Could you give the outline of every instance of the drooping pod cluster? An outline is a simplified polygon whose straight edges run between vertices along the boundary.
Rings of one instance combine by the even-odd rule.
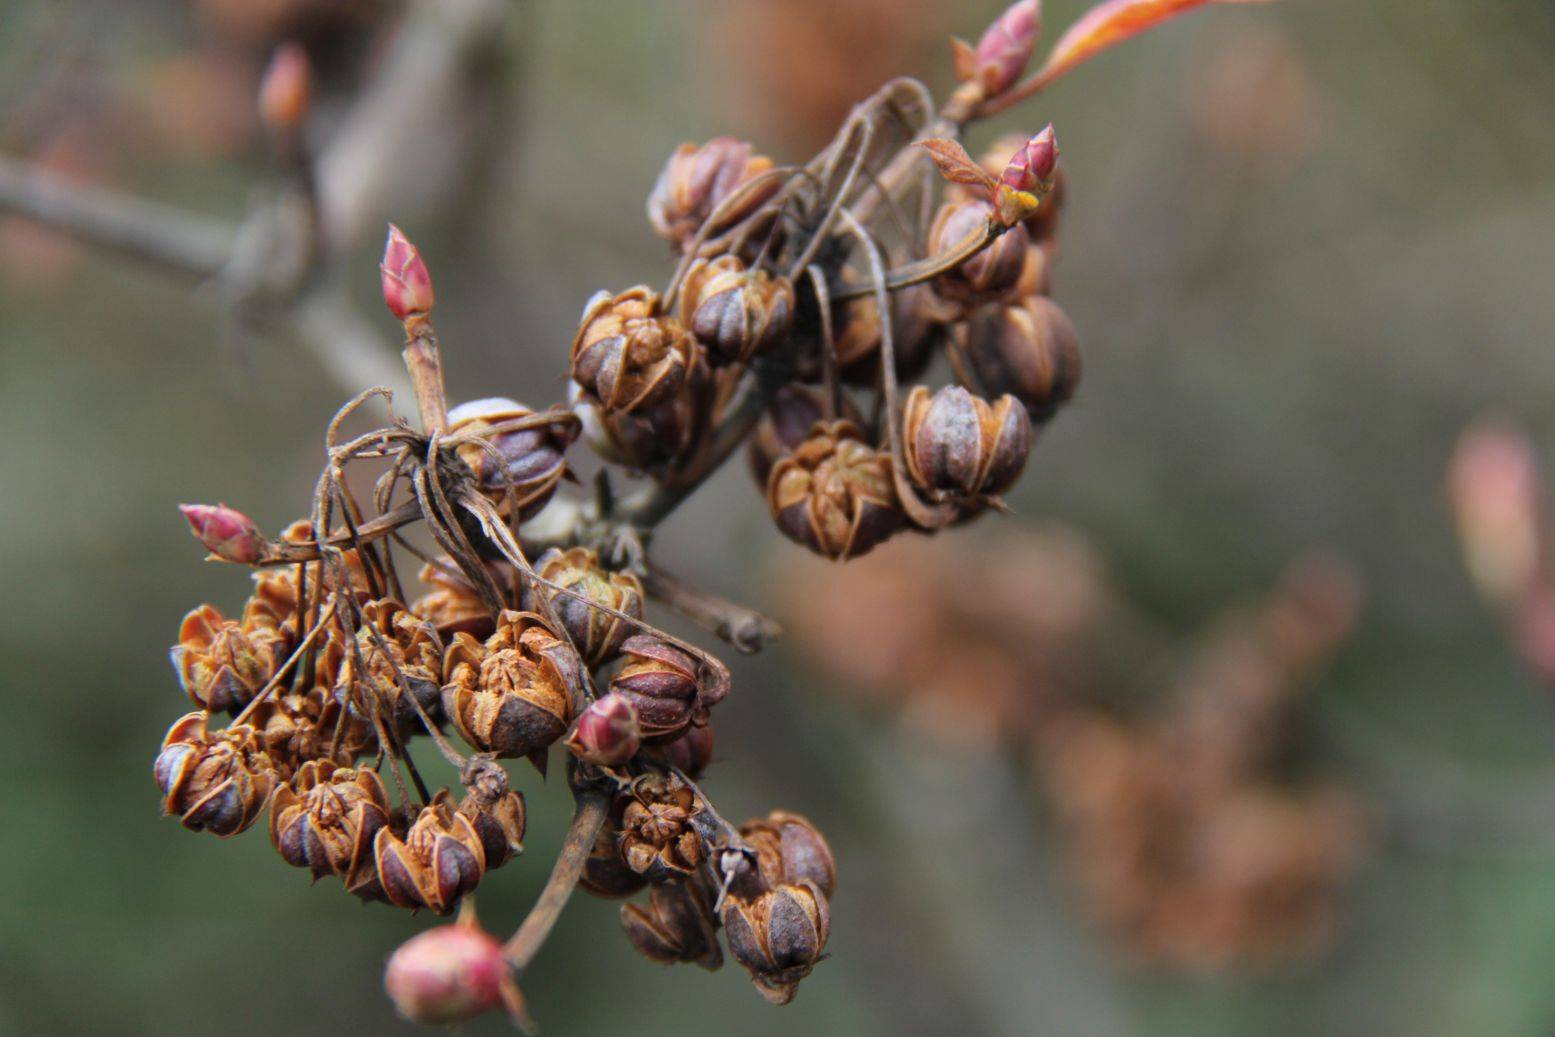
[[[585,305],[568,354],[566,405],[537,410],[500,395],[448,407],[430,272],[416,247],[392,224],[380,266],[383,301],[399,323],[420,427],[400,417],[352,439],[343,431],[382,391],[357,396],[331,420],[309,517],[269,540],[247,516],[225,506],[185,505],[184,516],[214,559],[258,569],[254,593],[235,621],[211,605],[193,611],[179,631],[173,667],[198,711],[174,724],[152,769],[167,813],[224,837],[249,828],[269,808],[271,841],[284,860],[366,899],[447,914],[523,847],[525,804],[501,761],[523,756],[544,774],[552,744],[562,744],[577,809],[545,896],[508,943],[497,943],[467,916],[410,942],[394,956],[385,983],[403,1014],[422,1021],[454,1022],[499,1004],[522,1014],[516,983],[572,882],[606,897],[651,891],[621,914],[630,941],[652,960],[721,964],[719,935],[768,999],[784,1003],[825,953],[836,869],[823,837],[804,819],[779,812],[735,830],[719,817],[696,782],[712,758],[709,714],[730,690],[730,671],[714,656],[647,623],[644,599],[652,596],[745,651],[760,647],[759,615],[673,580],[648,557],[654,529],[745,442],[773,520],[783,534],[830,560],[856,558],[902,531],[934,532],[998,507],[1019,478],[1038,430],[1073,393],[1080,373],[1075,330],[1048,297],[1064,183],[1051,127],[979,166],[955,140],[963,128],[1027,96],[1095,52],[1194,1],[1121,14],[1108,4],[1087,32],[1062,38],[1045,71],[1020,81],[1040,28],[1036,0],[1018,0],[977,43],[954,46],[959,87],[941,110],[919,82],[897,78],[855,106],[830,145],[809,160],[781,166],[734,137],[678,147],[650,191],[647,216],[675,259],[667,284],[599,292]],[[573,478],[566,452],[582,437],[606,463],[587,500],[560,491]],[[266,119],[293,133],[307,106],[282,78],[267,88]],[[457,770],[464,794],[428,788],[412,756],[428,744]],[[417,557],[423,586],[408,588],[395,559]],[[439,558],[404,532],[422,525]],[[924,175],[927,155],[949,186]],[[647,480],[628,496],[617,481]]]

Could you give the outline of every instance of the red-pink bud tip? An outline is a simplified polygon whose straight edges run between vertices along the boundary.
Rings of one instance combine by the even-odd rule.
[[[303,47],[295,42],[286,42],[277,47],[261,79],[258,101],[259,114],[266,126],[277,135],[294,133],[307,115],[312,96],[312,75],[311,64]]]
[[[402,322],[415,317],[425,317],[432,308],[434,300],[433,289],[429,273],[420,253],[397,226],[390,224],[383,258],[380,265],[382,289],[385,302],[392,314]]]
[[[641,735],[636,709],[623,695],[611,692],[591,703],[579,716],[565,743],[573,754],[586,762],[602,766],[618,766],[635,756],[641,745]]]
[[[467,1021],[503,1005],[508,1000],[511,983],[501,943],[479,929],[465,924],[447,924],[425,931],[400,946],[389,959],[384,976],[385,989],[401,1015],[414,1022],[432,1025],[446,1025]]]
[[[975,50],[976,74],[987,95],[991,97],[1003,93],[1016,83],[1031,57],[1041,28],[1041,0],[1018,0],[991,24],[980,40]]]
[[[190,525],[192,532],[212,554],[223,560],[243,564],[254,564],[260,560],[266,542],[255,523],[244,514],[224,505],[182,504],[179,509]]]
[[[1050,124],[1031,138],[1011,157],[1000,178],[1001,182],[1016,190],[1035,194],[1044,193],[1053,176],[1059,155],[1059,150],[1054,127]]]

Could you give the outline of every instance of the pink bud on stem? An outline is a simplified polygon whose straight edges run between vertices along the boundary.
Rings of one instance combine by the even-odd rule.
[[[999,219],[1007,227],[1033,215],[1045,197],[1051,192],[1059,151],[1054,127],[1050,124],[1031,138],[1011,157],[1000,177],[994,200]]]
[[[507,967],[502,944],[484,931],[469,917],[456,923],[437,926],[415,936],[399,947],[388,960],[384,978],[385,989],[401,1015],[414,1022],[432,1025],[446,1025],[464,1022],[503,1006],[518,1019],[524,1020],[522,999]]]
[[[985,95],[991,97],[1003,93],[1017,82],[1031,57],[1041,29],[1041,0],[1018,0],[994,21],[984,33],[971,57],[972,75],[981,85]]]
[[[220,560],[242,564],[255,564],[261,559],[266,541],[254,522],[241,512],[223,505],[183,504],[179,508],[198,540]]]
[[[274,53],[261,79],[258,100],[259,114],[266,127],[278,137],[288,137],[295,134],[308,114],[312,93],[312,73],[311,64],[303,47],[294,42],[280,44]]]
[[[630,702],[619,693],[611,692],[591,703],[579,716],[564,745],[580,760],[602,766],[618,766],[635,756],[641,745],[641,733],[636,710]]]
[[[433,307],[434,295],[429,272],[418,250],[397,226],[390,224],[384,252],[380,267],[383,297],[391,313],[405,324],[427,317]]]

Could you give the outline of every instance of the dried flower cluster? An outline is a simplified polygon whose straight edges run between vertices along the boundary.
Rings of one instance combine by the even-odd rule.
[[[1347,570],[1319,557],[1297,562],[1260,607],[1233,614],[1190,648],[1188,662],[1166,695],[1141,701],[1135,678],[1162,649],[1109,585],[1095,552],[1071,531],[1005,533],[975,550],[946,551],[927,544],[889,567],[861,561],[843,582],[824,573],[802,573],[805,599],[822,605],[798,614],[793,635],[820,661],[876,700],[899,711],[921,735],[951,746],[986,751],[1003,747],[1029,762],[1066,838],[1072,869],[1093,912],[1133,959],[1195,969],[1264,965],[1304,955],[1323,945],[1331,933],[1340,891],[1362,844],[1359,810],[1342,787],[1290,776],[1289,707],[1308,679],[1333,652],[1353,624],[1357,593]]]
[[[896,78],[854,108],[830,144],[807,162],[783,166],[732,137],[678,147],[648,197],[647,216],[676,259],[666,287],[598,292],[586,305],[570,347],[566,403],[539,409],[502,396],[447,405],[431,275],[415,246],[392,225],[380,267],[382,299],[405,333],[404,357],[420,416],[348,436],[343,429],[386,391],[372,388],[347,403],[327,426],[325,464],[305,516],[273,540],[235,508],[188,504],[183,513],[213,559],[256,568],[254,590],[235,620],[207,604],[185,618],[172,661],[196,710],[173,724],[153,770],[166,810],[192,829],[234,836],[268,814],[271,842],[283,859],[368,900],[463,917],[406,943],[392,958],[385,985],[402,1013],[421,1022],[453,1022],[499,1006],[528,1021],[517,983],[576,885],[611,898],[649,891],[621,912],[628,939],[651,960],[719,966],[726,946],[768,1000],[784,1004],[825,953],[837,870],[824,837],[802,816],[778,812],[736,827],[721,818],[696,782],[711,758],[710,714],[731,689],[729,669],[715,656],[648,623],[644,601],[655,597],[745,650],[756,650],[773,626],[751,612],[675,581],[649,558],[652,530],[744,443],[779,531],[826,559],[850,559],[905,531],[933,532],[996,508],[1021,474],[1038,431],[1075,392],[1080,362],[1073,326],[1047,296],[1064,185],[1053,128],[998,144],[980,164],[957,143],[964,127],[1030,95],[1102,48],[1197,2],[1105,4],[1064,37],[1040,72],[1021,80],[1041,29],[1037,0],[1019,0],[973,46],[955,43],[959,88],[941,110],[917,80]],[[577,808],[545,891],[509,941],[482,932],[467,904],[484,878],[521,853],[527,812],[502,760],[527,758],[542,774],[560,742]],[[308,114],[307,68],[283,51],[267,76],[261,104],[272,132],[295,141]],[[566,456],[581,436],[607,464],[586,500],[557,492],[572,476]],[[462,790],[427,788],[412,751],[427,743],[457,769]],[[910,387],[943,355],[953,383]],[[410,557],[419,564],[419,588],[401,578]],[[621,476],[644,480],[632,495],[617,494]]]

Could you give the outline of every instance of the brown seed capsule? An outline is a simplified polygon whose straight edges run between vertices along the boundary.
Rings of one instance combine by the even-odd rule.
[[[386,901],[407,908],[428,908],[439,914],[446,914],[466,895],[477,887],[485,871],[484,843],[469,819],[455,809],[446,789],[439,792],[414,821],[403,839],[388,827],[380,829],[374,840],[374,860]]]
[[[755,154],[749,143],[728,137],[718,137],[698,146],[690,142],[682,143],[672,155],[660,175],[648,200],[648,217],[657,232],[678,247],[686,247],[707,218],[743,184],[773,168],[772,160]],[[721,215],[717,229],[732,225],[761,205],[779,186],[774,182],[770,188],[752,192],[740,203]]]
[[[992,405],[959,386],[946,386],[931,396],[926,387],[916,386],[908,396],[903,410],[903,442],[908,471],[914,483],[934,498],[969,502],[1003,493],[1013,485],[1023,469],[1035,437],[1028,416],[1014,396],[1004,395]]]
[[[612,803],[609,817],[597,837],[579,880],[580,887],[595,896],[607,899],[617,899],[629,896],[641,890],[647,884],[643,876],[628,867],[621,853],[622,817],[627,806],[634,801],[629,795],[616,796]]]
[[[485,857],[485,871],[494,870],[521,853],[527,822],[527,810],[523,794],[516,790],[504,791],[493,797],[474,790],[459,803],[458,812],[468,819],[481,839]]]
[[[1024,404],[1033,422],[1044,423],[1073,396],[1081,377],[1081,358],[1076,331],[1062,309],[1045,297],[1028,297],[1021,305],[984,308],[973,317],[949,353],[960,381],[985,396],[1009,393]]]
[[[622,647],[625,662],[610,683],[610,690],[619,695],[635,709],[643,744],[663,744],[681,738],[693,725],[705,723],[710,704],[700,693],[700,666],[690,654],[656,637],[641,634],[627,638]]]
[[[1019,278],[1024,263],[1029,237],[1023,226],[1018,224],[1001,234],[980,251],[931,282],[940,295],[953,302],[966,303],[994,298],[1011,288]],[[982,235],[992,213],[991,205],[983,199],[965,199],[948,202],[941,207],[929,231],[928,248],[930,256],[951,251],[972,237]]]
[[[433,589],[410,604],[410,609],[413,614],[432,623],[445,645],[451,643],[454,634],[463,632],[483,641],[495,631],[495,618],[475,588],[456,567],[454,562],[445,556],[437,565],[428,563],[419,570],[418,579]],[[506,593],[516,585],[516,570],[504,562],[486,562],[498,587]]]
[[[722,966],[723,958],[716,934],[717,925],[707,893],[700,883],[693,879],[656,885],[650,889],[648,907],[635,904],[622,905],[620,915],[623,927],[634,948],[653,961],[665,964],[690,961],[712,971]]]
[[[778,459],[795,450],[802,444],[813,426],[826,419],[826,405],[823,390],[790,383],[776,390],[747,442],[747,457],[758,486],[765,488],[772,467]],[[855,409],[844,395],[842,400],[844,415],[855,421]]]
[[[577,656],[536,614],[504,611],[499,618],[497,629],[484,644],[465,634],[457,634],[443,661],[447,682],[442,691],[444,712],[464,739],[480,751],[507,757],[527,755],[546,748],[565,732],[571,717],[571,705],[583,676]]]
[[[546,595],[557,617],[591,670],[614,659],[634,627],[626,621],[589,605],[592,601],[641,620],[643,613],[644,592],[640,579],[630,572],[604,568],[595,551],[582,547],[566,549],[552,548],[535,561],[534,568],[540,577],[584,596],[584,601],[546,587],[526,588],[525,606],[538,612],[538,602],[534,600],[535,590]]]
[[[731,954],[748,970],[756,987],[769,1002],[786,1005],[794,996],[798,983],[807,976],[820,959],[829,934],[829,906],[825,894],[812,882],[804,880],[796,884],[782,884],[751,899],[729,896],[721,913]]]
[[[693,790],[673,774],[650,773],[638,779],[623,796],[628,799],[622,812],[620,854],[629,868],[652,883],[665,882],[692,874],[706,860],[707,844],[698,827],[702,812]]]
[[[362,605],[361,627],[357,630],[355,651],[345,650],[334,685],[336,698],[357,717],[372,718],[375,709],[383,711],[387,720],[405,734],[422,728],[422,722],[408,694],[434,719],[438,718],[443,648],[434,626],[410,613],[401,603],[385,597]]]
[[[376,736],[367,718],[341,714],[344,708],[327,685],[315,687],[306,692],[294,692],[273,696],[257,708],[250,723],[258,730],[266,753],[282,768],[295,772],[305,764],[314,761],[344,768],[376,748]]]
[[[646,747],[645,752],[648,758],[665,766],[674,767],[693,779],[699,778],[711,761],[713,749],[713,734],[711,725],[691,726],[681,737],[662,745]]]
[[[348,891],[366,900],[383,899],[372,849],[375,834],[389,823],[390,808],[384,786],[376,773],[367,769],[338,768],[330,762],[308,762],[298,771],[291,784],[278,788],[271,802],[269,834],[273,845],[288,864],[310,869],[315,879],[332,874],[340,878]]]
[[[679,319],[661,313],[659,296],[644,285],[613,296],[607,292],[596,292],[585,308],[571,351],[571,376],[604,415],[638,412],[675,395],[695,360],[700,347]]]
[[[669,397],[635,411],[607,413],[593,403],[589,393],[574,381],[569,390],[569,404],[580,419],[583,431],[593,449],[607,460],[654,475],[678,458],[684,457],[706,429],[714,382],[703,351],[699,347],[679,388]]]
[[[903,521],[892,480],[889,456],[867,444],[856,426],[846,420],[817,425],[802,444],[772,467],[767,484],[768,505],[781,532],[827,558],[841,560],[862,555],[895,532]]]
[[[1034,296],[1047,296],[1051,294],[1051,272],[1053,260],[1053,245],[1032,244],[1027,248],[1025,261],[1020,275],[1015,284],[1008,292],[1006,298],[1017,303]]]
[[[289,647],[285,637],[249,636],[240,623],[227,619],[212,605],[202,605],[185,616],[179,631],[179,643],[170,650],[170,658],[185,691],[196,705],[214,712],[237,710],[247,703],[272,677]]]
[[[834,857],[827,841],[817,828],[804,816],[784,811],[774,811],[764,818],[748,821],[739,827],[740,835],[756,849],[760,875],[766,886],[772,888],[783,883],[812,882],[827,899],[834,894],[836,883],[836,866]]]
[[[907,381],[918,376],[928,364],[947,331],[947,322],[960,317],[960,305],[952,306],[938,299],[927,285],[917,285],[892,293],[893,349],[898,377]],[[883,338],[878,306],[872,294],[834,303],[830,322],[835,368],[845,382],[871,388],[879,379],[879,355]],[[797,374],[803,381],[821,381],[824,369],[821,353],[824,339],[815,292],[802,281],[794,334]],[[845,285],[857,284],[857,278],[845,272],[842,279]]]
[[[247,724],[211,733],[207,729],[207,715],[196,711],[181,718],[168,731],[154,766],[154,778],[163,795],[163,811],[178,815],[186,827],[228,838],[248,828],[258,817],[275,787],[284,777],[264,751],[255,730]]]
[[[621,765],[635,756],[641,746],[641,734],[635,708],[625,697],[616,692],[611,692],[589,704],[581,713],[564,743],[571,752],[581,760],[598,766],[613,767]]]
[[[470,468],[483,495],[493,502],[505,517],[514,503],[520,522],[538,513],[550,500],[567,470],[564,454],[576,435],[575,423],[560,422],[540,427],[500,431],[503,425],[533,416],[533,410],[511,399],[496,397],[465,402],[447,413],[449,434],[481,436],[480,442],[462,442],[457,448],[458,457]]]
[[[713,364],[741,363],[770,349],[786,339],[792,327],[795,313],[795,294],[792,282],[786,277],[769,275],[764,269],[749,270],[737,256],[726,254],[714,258],[695,261],[686,274],[681,289],[681,320],[705,347]]]

